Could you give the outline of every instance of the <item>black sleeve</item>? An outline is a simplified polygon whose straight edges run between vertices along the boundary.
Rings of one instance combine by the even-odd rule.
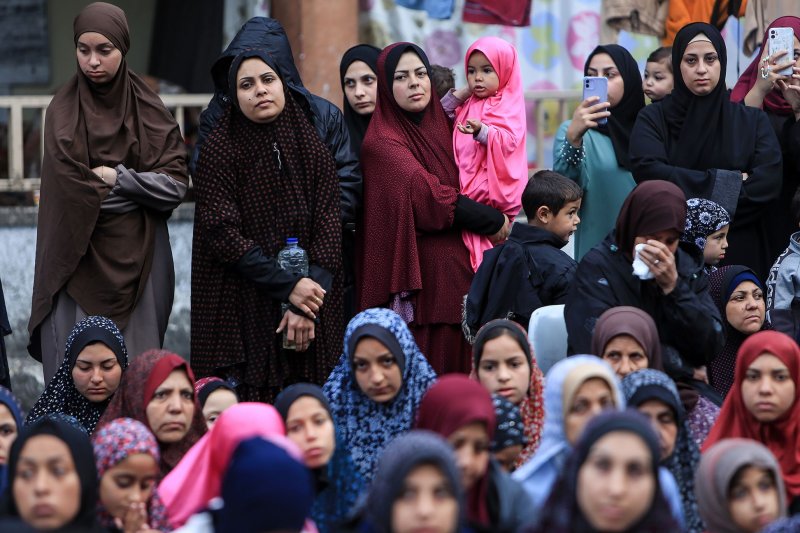
[[[316,129],[335,160],[341,195],[341,212],[343,224],[355,224],[358,211],[361,207],[362,195],[362,173],[359,161],[359,155],[352,149],[348,130],[342,114],[336,106],[323,98],[313,95],[314,106],[322,127]]]
[[[260,247],[256,246],[244,254],[233,267],[241,275],[255,284],[272,298],[282,301],[287,301],[290,294],[296,284],[303,276],[289,272],[280,267],[276,259],[265,255]]]
[[[725,340],[720,314],[709,293],[707,276],[697,275],[691,279],[679,277],[675,289],[661,298],[661,305],[659,321],[659,331],[662,336],[662,341],[675,347],[687,363],[694,367],[705,365],[722,350]]]
[[[759,110],[754,110],[755,120],[754,128],[755,136],[750,163],[750,168],[746,170],[749,175],[748,179],[742,183],[735,219],[735,225],[740,226],[758,221],[765,213],[765,208],[780,195],[783,181],[783,165],[782,152],[778,139],[766,114]]]
[[[607,275],[599,262],[602,258],[595,248],[587,254],[577,266],[574,279],[566,298],[564,313],[568,336],[568,355],[591,353],[592,338],[596,323],[601,314],[606,310],[620,304]]]
[[[503,227],[505,220],[503,213],[489,206],[482,204],[462,195],[458,195],[455,209],[453,225],[481,235],[492,235],[496,233]]]
[[[227,98],[217,91],[212,97],[206,109],[202,111],[200,117],[198,135],[189,162],[189,169],[191,174],[194,174],[200,151],[205,139],[212,130],[222,116],[228,105]]]

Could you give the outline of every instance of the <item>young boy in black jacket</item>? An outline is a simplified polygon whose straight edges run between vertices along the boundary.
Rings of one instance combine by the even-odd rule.
[[[537,307],[565,303],[568,288],[573,279],[577,264],[571,257],[561,250],[568,242],[580,222],[578,214],[581,204],[583,191],[575,182],[553,171],[543,170],[531,176],[522,196],[522,206],[528,218],[528,224],[515,223],[506,242],[484,253],[483,260],[474,278],[465,302],[464,317],[465,334],[470,339],[484,323],[497,318],[509,318],[519,323],[527,330],[531,314]]]

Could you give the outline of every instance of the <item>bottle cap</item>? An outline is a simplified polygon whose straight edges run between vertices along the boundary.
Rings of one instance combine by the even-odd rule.
[[[295,237],[288,237],[286,240],[286,244],[296,244],[298,243],[298,239]]]

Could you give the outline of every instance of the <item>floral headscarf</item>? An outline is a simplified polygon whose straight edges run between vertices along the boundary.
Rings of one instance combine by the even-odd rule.
[[[156,439],[144,424],[130,418],[118,418],[103,426],[99,429],[92,439],[93,448],[98,472],[98,482],[100,483],[104,474],[111,468],[133,454],[145,454],[153,457],[157,465],[160,461],[160,454]],[[147,513],[150,528],[164,532],[173,531],[168,521],[164,505],[160,498],[157,487],[154,487],[147,503]],[[106,527],[115,527],[114,519],[98,498],[97,514],[99,523]]]
[[[28,415],[27,422],[32,422],[45,415],[53,413],[62,413],[75,417],[84,427],[89,434],[93,432],[100,418],[113,397],[101,402],[92,402],[80,393],[74,385],[72,373],[77,357],[87,345],[98,342],[103,343],[114,353],[124,373],[128,365],[127,351],[123,337],[115,323],[110,319],[100,316],[89,316],[77,323],[67,339],[64,359],[61,365]]]
[[[723,228],[731,223],[730,217],[727,211],[717,203],[703,198],[692,198],[687,200],[687,209],[686,222],[684,232],[681,237],[681,241],[695,244],[701,251],[705,248],[707,237]]]

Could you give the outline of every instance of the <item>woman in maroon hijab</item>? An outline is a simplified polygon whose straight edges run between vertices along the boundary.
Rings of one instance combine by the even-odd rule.
[[[166,220],[185,194],[188,183],[185,147],[177,123],[158,97],[141,78],[128,69],[125,57],[130,45],[126,16],[120,8],[98,1],[85,7],[73,21],[78,73],[57,92],[47,110],[31,317],[29,325],[31,355],[43,363],[46,382],[53,376],[63,358],[66,339],[75,324],[88,315],[101,315],[113,320],[125,336],[129,353],[135,356],[147,349],[161,347],[171,310],[174,287],[174,272]]]
[[[461,332],[462,301],[469,288],[473,274],[467,250],[461,238],[461,230],[465,229],[500,240],[508,234],[509,222],[503,213],[459,195],[458,170],[454,161],[452,145],[452,129],[429,79],[430,64],[424,52],[412,43],[396,43],[385,48],[378,58],[378,102],[362,145],[361,160],[364,172],[364,207],[359,240],[360,251],[359,274],[359,308],[388,307],[399,313],[409,325],[419,346],[437,373],[469,372],[471,351]]]

